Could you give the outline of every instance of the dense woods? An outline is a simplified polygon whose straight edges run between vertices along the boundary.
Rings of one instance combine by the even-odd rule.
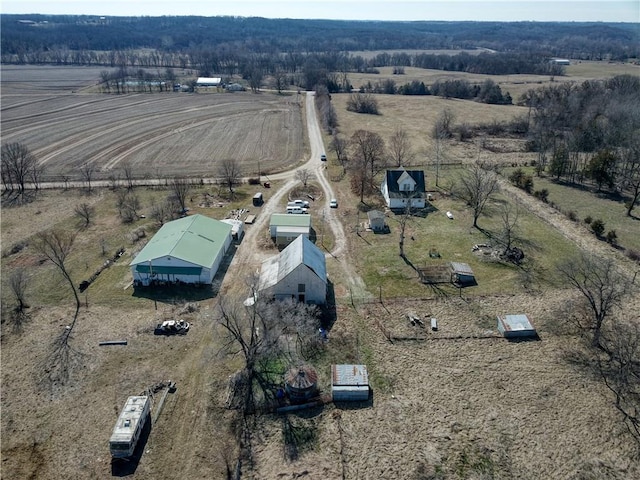
[[[635,24],[515,22],[385,22],[275,19],[232,17],[115,17],[24,15],[1,15],[2,63],[43,63],[123,66],[196,68],[204,73],[235,74],[247,62],[264,66],[277,64],[287,72],[296,72],[310,57],[328,71],[357,70],[393,65],[484,73],[539,73],[545,64],[544,59],[555,56],[587,60],[621,60],[640,57],[639,35]],[[384,53],[372,59],[340,54],[349,51],[443,49],[480,49],[507,55],[462,55],[454,57],[428,54]]]
[[[620,75],[606,81],[587,81],[581,84],[566,83],[536,90],[531,90],[519,100],[530,107],[533,119],[529,133],[528,149],[538,152],[537,171],[545,171],[557,180],[577,185],[591,182],[599,192],[621,193],[626,192],[629,196],[626,202],[627,214],[630,215],[640,196],[640,144],[637,133],[640,128],[640,115],[638,109],[640,102],[640,78],[630,75]]]

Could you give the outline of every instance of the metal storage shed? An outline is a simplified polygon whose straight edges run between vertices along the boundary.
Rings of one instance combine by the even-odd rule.
[[[537,337],[537,332],[525,314],[518,314],[516,315],[510,315],[498,316],[497,323],[498,331],[506,338]]]
[[[457,283],[461,285],[476,285],[477,283],[473,271],[469,265],[465,263],[455,262],[451,262],[452,276],[452,282]]]
[[[385,221],[385,217],[384,213],[378,210],[372,210],[367,213],[369,223],[369,227],[372,231],[377,232],[384,231],[386,227]]]
[[[299,236],[302,235],[308,238],[311,230],[311,215],[305,215],[277,214],[272,214],[270,218],[270,235],[275,241],[278,246],[284,246],[288,245]]]
[[[332,365],[332,396],[334,401],[364,401],[368,400],[370,391],[368,379],[368,374],[366,365],[341,364],[343,365]]]
[[[134,285],[147,286],[154,282],[201,284],[211,284],[214,277],[232,241],[231,231],[233,226],[202,215],[197,214],[165,223],[138,254],[130,264]]]

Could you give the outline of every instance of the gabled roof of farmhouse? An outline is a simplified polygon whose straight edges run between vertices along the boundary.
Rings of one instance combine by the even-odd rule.
[[[287,226],[310,227],[311,225],[311,216],[307,214],[272,214],[270,218],[270,226]]]
[[[323,252],[310,241],[307,237],[300,235],[275,257],[268,260],[263,263],[261,274],[260,289],[268,288],[279,282],[300,265],[303,264],[307,267],[325,283],[327,279],[325,258]]]
[[[138,254],[130,265],[135,265],[148,262],[158,258],[169,256],[204,267],[210,267],[228,238],[232,229],[231,225],[202,215],[198,214],[165,223]]]
[[[420,170],[407,170],[403,168],[386,171],[386,182],[389,193],[401,193],[400,184],[405,178],[410,177],[415,183],[414,192],[425,192],[426,187],[424,171]]]

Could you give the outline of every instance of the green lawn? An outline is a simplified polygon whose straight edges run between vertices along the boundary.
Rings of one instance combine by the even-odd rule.
[[[481,295],[499,293],[517,292],[525,288],[551,285],[558,279],[555,265],[578,252],[577,248],[546,223],[526,211],[520,211],[515,246],[521,247],[525,254],[525,260],[522,266],[487,260],[487,256],[479,256],[471,250],[474,244],[487,244],[498,246],[496,237],[501,231],[500,207],[509,200],[498,195],[488,206],[486,215],[481,216],[478,223],[481,229],[472,228],[472,214],[463,202],[453,197],[438,194],[432,203],[434,210],[423,217],[415,216],[410,218],[406,228],[405,253],[407,262],[399,256],[399,240],[400,228],[399,217],[391,213],[387,215],[390,234],[375,234],[371,232],[348,233],[355,244],[353,260],[371,293],[377,296],[382,289],[382,297],[425,297],[434,295],[434,289],[419,282],[415,267],[422,267],[455,261],[470,264],[479,285],[464,289],[464,295]],[[431,258],[429,252],[433,249],[439,253],[440,258]],[[445,174],[454,176],[460,173],[453,168]],[[456,293],[452,287],[444,286],[446,293]],[[454,216],[453,221],[447,218],[446,211],[451,211]],[[360,213],[359,222],[366,222],[366,217]],[[356,223],[359,219],[351,218],[346,221]]]

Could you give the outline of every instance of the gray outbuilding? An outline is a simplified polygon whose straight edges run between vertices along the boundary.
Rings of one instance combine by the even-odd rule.
[[[510,315],[498,316],[497,321],[497,327],[499,332],[506,338],[537,337],[536,329],[534,328],[526,314],[516,314],[514,315]]]
[[[259,281],[259,294],[268,298],[273,298],[277,300],[293,299],[310,304],[325,304],[327,292],[327,278],[325,257],[322,251],[311,242],[306,236],[300,235],[279,254],[263,262]]]
[[[385,217],[384,213],[378,210],[372,210],[367,213],[369,224],[369,228],[374,232],[384,232],[387,227],[385,221]]]
[[[462,286],[471,286],[477,284],[474,273],[470,266],[466,263],[456,262],[451,262],[452,278],[452,282]]]

